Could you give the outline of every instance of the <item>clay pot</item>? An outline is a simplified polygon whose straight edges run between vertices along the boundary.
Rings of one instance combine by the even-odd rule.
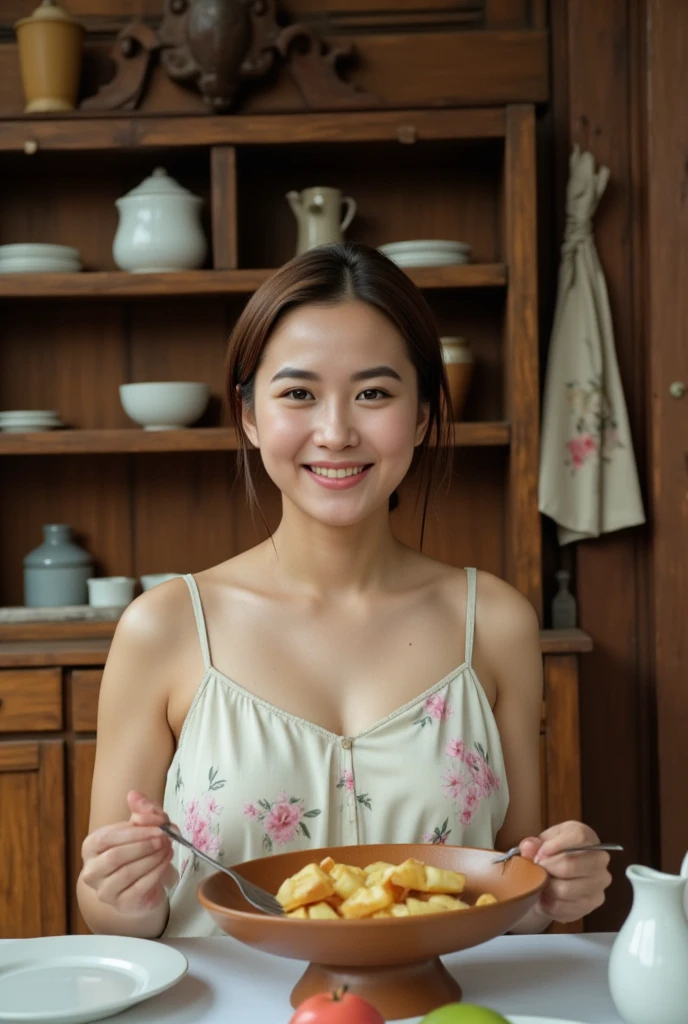
[[[14,26],[17,35],[23,87],[27,103],[25,113],[65,112],[75,108],[80,76],[84,27],[54,0],[44,0],[30,16],[16,22]]]
[[[452,419],[456,421],[460,420],[473,374],[474,362],[474,356],[466,339],[459,337],[442,337],[441,341],[443,360],[451,397],[452,409]]]

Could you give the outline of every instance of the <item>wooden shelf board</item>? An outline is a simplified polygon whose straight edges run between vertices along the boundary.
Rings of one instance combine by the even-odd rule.
[[[0,455],[99,454],[211,451],[234,451],[239,447],[235,431],[229,427],[216,427],[160,431],[147,431],[136,428],[88,430],[74,430],[70,429],[32,433],[0,433]],[[454,442],[455,446],[507,446],[510,440],[510,426],[504,422],[469,422],[453,424]]]
[[[73,623],[17,624],[0,626],[0,667],[51,665],[100,665],[104,664],[117,623],[98,623],[100,635],[96,636],[86,630],[95,624]],[[543,655],[569,654],[573,655],[587,652],[592,649],[592,639],[580,630],[566,630],[562,631],[542,630],[540,636]]]
[[[247,145],[321,143],[341,143],[383,141],[397,143],[411,132],[417,141],[494,138],[505,137],[506,125],[504,106],[467,108],[375,110],[340,111],[329,113],[274,114],[223,116],[176,116],[108,115],[96,118],[78,112],[71,116],[21,118],[0,120],[0,151],[24,152],[25,143],[30,140],[36,143],[39,151],[68,151],[121,150],[147,148],[182,148],[221,145]]]
[[[277,268],[265,269],[203,270],[163,273],[86,272],[63,274],[27,274],[21,273],[0,275],[0,298],[53,298],[58,299],[81,298],[102,299],[224,295],[229,294],[251,294],[273,274]],[[503,263],[485,264],[476,263],[457,266],[409,268],[407,272],[418,287],[425,289],[498,287],[505,286],[507,278],[506,267]]]

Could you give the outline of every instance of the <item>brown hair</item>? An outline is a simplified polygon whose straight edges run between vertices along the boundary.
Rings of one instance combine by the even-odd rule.
[[[248,442],[242,425],[242,405],[252,406],[255,377],[264,350],[274,330],[287,312],[304,305],[330,305],[353,300],[364,302],[383,313],[405,340],[409,357],[417,373],[419,400],[430,407],[428,429],[415,457],[422,466],[424,487],[421,545],[430,493],[442,462],[446,474],[449,468],[448,424],[442,409],[451,407],[436,323],[432,312],[420,291],[400,268],[380,252],[363,244],[345,243],[318,246],[296,257],[284,265],[253,294],[236,323],[229,341],[226,368],[226,390],[231,416],[241,443],[242,465],[250,505],[258,510],[267,528],[257,497],[248,459]],[[390,511],[398,505],[398,497],[395,491],[390,500]]]

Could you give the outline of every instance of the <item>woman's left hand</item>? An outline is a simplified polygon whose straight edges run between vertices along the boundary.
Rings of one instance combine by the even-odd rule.
[[[567,854],[559,852],[567,847],[599,843],[599,838],[591,828],[579,822],[569,821],[548,828],[537,837],[528,837],[519,844],[522,855],[541,865],[550,876],[546,887],[542,892],[538,906],[540,912],[555,921],[565,923],[576,921],[601,906],[605,900],[604,892],[612,880],[608,869],[609,853],[601,851]]]

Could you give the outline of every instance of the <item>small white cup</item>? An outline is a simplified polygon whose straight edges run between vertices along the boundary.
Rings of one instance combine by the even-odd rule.
[[[162,583],[182,575],[177,573],[160,573],[156,574],[149,574],[140,576],[142,590],[146,591]]]
[[[136,580],[132,578],[119,576],[119,577],[88,578],[87,583],[89,598],[89,604],[93,607],[126,607],[133,599]]]

